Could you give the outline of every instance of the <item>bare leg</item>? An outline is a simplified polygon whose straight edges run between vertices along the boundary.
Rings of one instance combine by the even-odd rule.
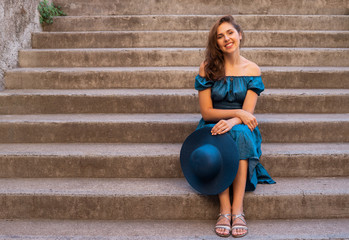
[[[248,161],[246,160],[240,160],[239,167],[237,174],[233,183],[233,196],[232,213],[233,215],[237,215],[243,213],[243,201],[245,192],[246,180],[247,179]],[[234,230],[232,233],[233,235],[238,234],[238,235],[246,233],[246,230],[242,229],[240,229]],[[236,224],[243,224],[245,223],[241,220],[237,218],[234,222]]]
[[[223,214],[231,214],[231,205],[229,193],[229,188],[227,188],[227,189],[218,195],[220,203],[220,213]],[[218,226],[220,224],[229,224],[230,226],[230,221],[227,219],[223,217],[217,222]],[[220,234],[227,234],[230,232],[226,229],[222,228],[217,228],[215,231]]]

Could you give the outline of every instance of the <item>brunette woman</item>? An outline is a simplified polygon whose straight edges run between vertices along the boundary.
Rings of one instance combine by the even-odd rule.
[[[248,232],[243,211],[243,201],[245,191],[253,191],[256,187],[257,183],[275,183],[264,168],[259,162],[261,154],[261,143],[262,139],[254,112],[258,97],[264,89],[260,68],[253,62],[240,55],[240,44],[243,38],[243,33],[241,28],[234,20],[232,16],[224,16],[219,19],[210,30],[208,42],[206,49],[206,56],[204,61],[200,66],[199,74],[195,80],[195,87],[199,92],[199,101],[202,118],[199,123],[198,129],[207,126],[212,126],[211,133],[214,135],[227,133],[232,135],[238,146],[240,158],[238,172],[232,185],[232,204],[230,198],[229,188],[219,194],[220,208],[220,212],[215,229],[216,234],[223,237],[228,237],[231,233],[233,237],[244,237]]]

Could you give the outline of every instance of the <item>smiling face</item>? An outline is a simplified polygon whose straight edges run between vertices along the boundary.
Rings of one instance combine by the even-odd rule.
[[[232,24],[227,22],[223,22],[217,29],[217,43],[220,49],[223,53],[232,53],[237,49],[239,49],[240,43],[241,38],[242,40],[242,35],[234,28]]]

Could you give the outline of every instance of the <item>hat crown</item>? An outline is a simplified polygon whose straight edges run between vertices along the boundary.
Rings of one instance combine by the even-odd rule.
[[[190,156],[190,163],[192,170],[196,176],[202,180],[203,181],[208,181],[214,178],[220,171],[222,163],[222,157],[220,152],[214,145],[208,144],[206,144],[200,147],[199,147],[192,152]]]

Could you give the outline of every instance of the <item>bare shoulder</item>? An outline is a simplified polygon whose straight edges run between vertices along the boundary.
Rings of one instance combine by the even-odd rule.
[[[261,71],[259,66],[255,63],[249,60],[245,59],[246,63],[245,64],[245,71],[247,76],[259,76],[261,75]]]
[[[206,63],[204,62],[203,61],[200,65],[199,74],[201,77],[205,77],[206,76],[205,73],[205,69]]]
[[[261,75],[261,71],[259,66],[255,63],[251,61],[250,62],[248,65],[247,70],[248,74],[246,75],[253,76],[259,76]]]

